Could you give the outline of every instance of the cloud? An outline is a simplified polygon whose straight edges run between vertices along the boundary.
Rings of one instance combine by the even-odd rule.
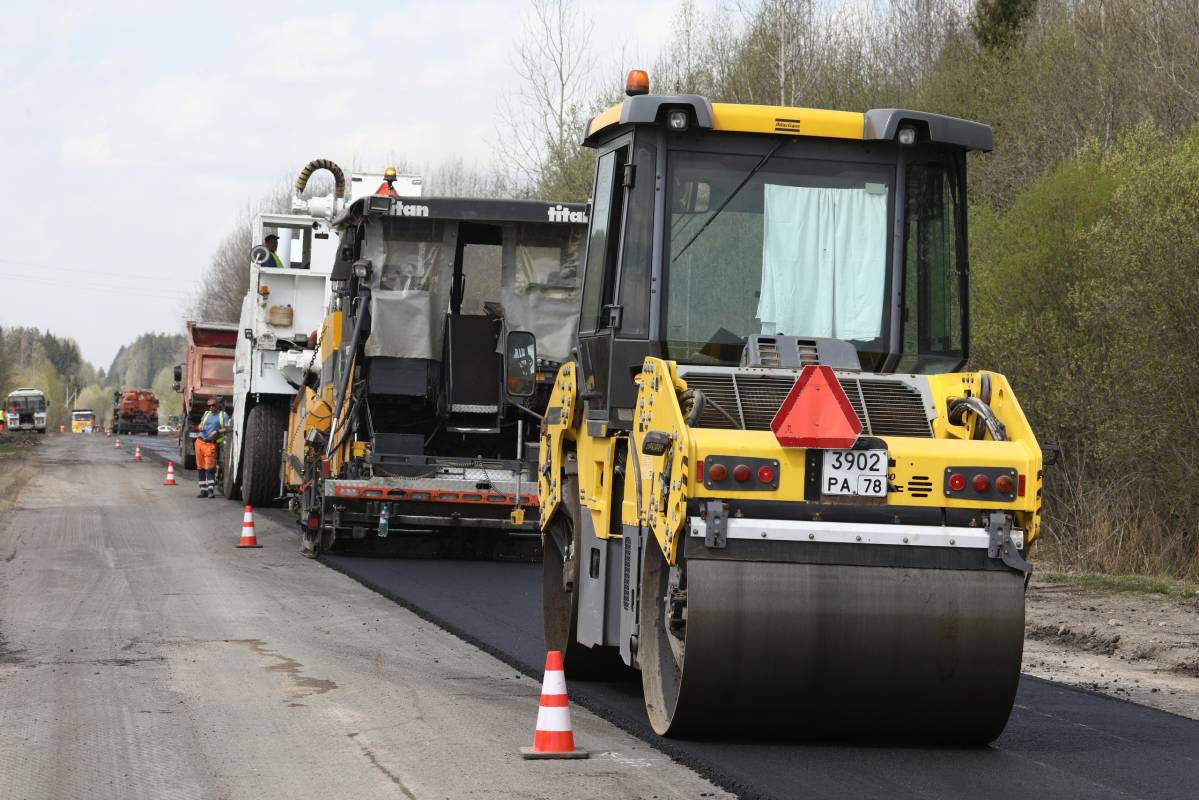
[[[71,168],[104,169],[120,166],[115,157],[108,137],[102,133],[92,133],[88,134],[73,134],[64,139],[60,147],[60,160],[63,166]]]
[[[65,26],[56,21],[57,7],[34,7],[0,24],[0,142],[10,160],[8,179],[24,190],[0,195],[0,217],[22,221],[6,243],[6,258],[85,267],[101,282],[120,273],[145,273],[160,290],[183,293],[198,281],[235,217],[315,157],[330,157],[347,169],[378,170],[394,159],[412,167],[452,161],[491,166],[498,97],[514,81],[509,54],[529,0],[426,2],[376,0],[333,8],[308,1],[265,4],[216,0],[200,6],[136,0],[91,1]],[[59,303],[40,290],[31,311],[13,295],[0,297],[0,320],[37,322],[78,339],[90,358],[106,364],[119,344],[148,329],[170,329],[179,325],[180,303],[89,294],[68,284],[57,288]],[[604,80],[618,81],[606,63],[629,36],[650,50],[668,33],[669,13],[678,0],[608,0],[595,8],[591,46]]]
[[[240,46],[246,57],[247,74],[254,77],[284,84],[305,84],[348,81],[359,82],[369,81],[373,77],[375,61],[367,57],[366,46],[355,33],[353,16],[345,13],[327,15],[292,17],[244,36]]]

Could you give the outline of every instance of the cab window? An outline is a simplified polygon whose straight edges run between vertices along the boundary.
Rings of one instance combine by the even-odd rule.
[[[586,267],[579,327],[580,332],[595,332],[607,326],[603,311],[603,307],[612,303],[615,265],[619,245],[622,210],[620,172],[626,159],[624,148],[601,155],[598,160],[586,262]]]
[[[906,182],[906,201],[903,354],[898,367],[900,372],[929,373],[947,372],[959,368],[964,358],[963,335],[963,269],[959,268],[959,233],[956,183],[956,171],[942,162],[915,163],[909,167]]]

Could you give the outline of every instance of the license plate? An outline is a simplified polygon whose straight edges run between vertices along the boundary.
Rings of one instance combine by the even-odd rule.
[[[852,496],[885,497],[887,492],[888,454],[886,450],[828,450],[824,452],[823,475],[823,494]]]
[[[196,432],[189,432],[188,436],[189,436],[190,439],[195,439],[199,438],[199,434]]]

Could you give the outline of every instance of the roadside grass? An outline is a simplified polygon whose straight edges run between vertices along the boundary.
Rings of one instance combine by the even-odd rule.
[[[1162,576],[1104,574],[1089,572],[1046,572],[1038,571],[1034,573],[1035,579],[1049,583],[1070,585],[1085,589],[1164,595],[1176,600],[1193,600],[1199,597],[1199,583]]]
[[[40,437],[23,433],[18,433],[2,432],[0,435],[0,455],[9,455],[27,451],[32,447],[37,446],[40,442]]]

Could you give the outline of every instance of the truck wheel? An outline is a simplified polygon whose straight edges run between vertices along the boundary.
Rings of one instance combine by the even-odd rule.
[[[232,437],[229,436],[221,451],[221,465],[222,473],[221,477],[222,491],[227,500],[241,500],[241,489],[234,478],[232,466],[232,452],[233,448]]]
[[[187,432],[185,428],[181,433],[178,443],[179,448],[180,462],[183,469],[188,470],[194,470],[196,465],[195,461],[194,450],[191,440],[187,436]]]
[[[255,506],[269,506],[274,504],[279,492],[282,441],[287,425],[287,408],[280,405],[264,404],[253,407],[247,416],[242,463],[242,491],[246,503]]]

